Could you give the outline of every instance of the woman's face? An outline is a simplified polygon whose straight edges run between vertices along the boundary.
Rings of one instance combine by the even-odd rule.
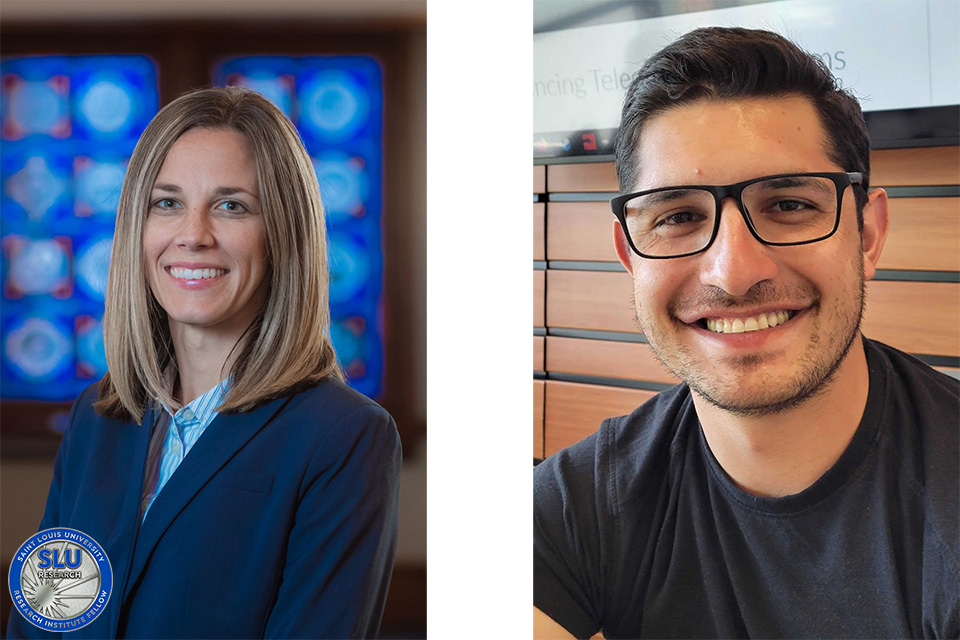
[[[265,227],[260,204],[256,161],[246,139],[234,130],[190,129],[176,141],[165,158],[152,189],[143,238],[147,277],[152,293],[168,314],[171,332],[175,335],[184,330],[200,330],[212,336],[237,338],[255,318],[266,298],[268,264],[265,246]]]

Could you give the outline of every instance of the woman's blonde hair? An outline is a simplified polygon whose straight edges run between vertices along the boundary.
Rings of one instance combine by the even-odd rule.
[[[120,198],[106,297],[103,330],[108,372],[99,383],[99,400],[94,406],[98,413],[116,419],[142,421],[148,401],[156,398],[174,410],[181,406],[163,383],[163,372],[175,354],[166,314],[149,289],[144,261],[143,232],[154,181],[167,154],[180,135],[193,128],[229,130],[244,135],[256,159],[262,212],[266,230],[269,288],[265,306],[234,348],[237,354],[231,369],[230,391],[220,412],[242,412],[328,377],[343,379],[329,335],[328,276],[324,214],[314,169],[292,123],[270,101],[250,90],[230,87],[202,89],[183,95],[163,108],[145,129],[130,159]]]

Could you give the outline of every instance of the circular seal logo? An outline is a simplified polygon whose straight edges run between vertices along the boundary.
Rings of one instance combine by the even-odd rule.
[[[72,631],[83,627],[91,622],[104,610],[112,592],[113,580],[112,568],[104,550],[97,542],[82,532],[69,528],[57,527],[38,532],[22,544],[11,563],[8,582],[15,609],[34,625],[47,631]]]

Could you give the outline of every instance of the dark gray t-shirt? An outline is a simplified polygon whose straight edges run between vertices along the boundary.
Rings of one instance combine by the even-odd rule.
[[[630,415],[604,421],[597,433],[541,462],[534,473],[534,604],[577,637],[585,638],[602,629],[606,638],[833,638],[956,637],[960,636],[958,535],[958,503],[960,499],[960,382],[886,345],[864,340],[870,374],[868,401],[859,429],[842,457],[820,479],[801,493],[783,498],[757,498],[736,487],[715,460],[703,436],[688,387],[682,384],[653,398]]]

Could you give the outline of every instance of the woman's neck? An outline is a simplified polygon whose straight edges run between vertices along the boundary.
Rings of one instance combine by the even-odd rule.
[[[171,335],[176,355],[179,381],[174,390],[174,397],[180,401],[182,405],[186,405],[221,382],[231,369],[239,352],[238,343],[239,337],[218,335],[181,325],[175,330],[171,326]]]

